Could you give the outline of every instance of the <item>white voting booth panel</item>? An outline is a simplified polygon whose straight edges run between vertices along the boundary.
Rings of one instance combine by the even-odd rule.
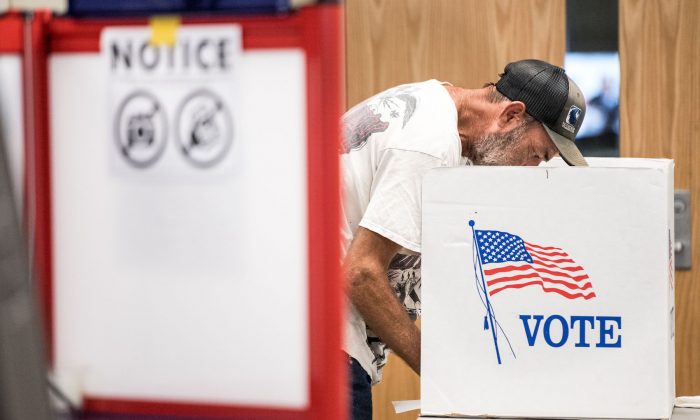
[[[86,22],[85,33],[71,19],[57,20],[52,27],[54,51],[47,56],[50,106],[53,281],[52,285],[54,369],[58,383],[70,393],[85,398],[88,410],[233,418],[306,418],[341,411],[340,402],[320,399],[324,371],[335,396],[341,358],[326,358],[325,346],[339,347],[339,315],[334,312],[342,297],[336,264],[319,264],[318,251],[324,247],[331,256],[337,254],[336,185],[337,121],[339,106],[340,72],[330,66],[341,8],[333,5],[307,9],[287,19],[249,19],[241,23],[187,21],[177,29],[175,44],[156,47],[149,43],[153,28],[140,24],[111,26]],[[321,125],[319,107],[325,107],[334,124]],[[306,81],[321,85],[320,71],[326,71],[323,92]],[[327,43],[319,47],[322,29]],[[317,174],[325,169],[327,184]],[[319,214],[322,205],[332,213]]]
[[[550,167],[525,168],[471,167],[433,170],[425,179],[423,194],[423,293],[421,407],[423,415],[516,417],[669,418],[674,402],[674,360],[673,229],[673,161],[664,160],[622,159],[590,159],[590,168]]]

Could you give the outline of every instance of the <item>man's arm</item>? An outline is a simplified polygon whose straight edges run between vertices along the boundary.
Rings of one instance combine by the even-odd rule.
[[[350,299],[369,327],[418,374],[420,373],[420,331],[409,317],[390,285],[387,273],[389,263],[401,247],[392,241],[372,231],[359,227],[346,256],[344,266],[347,283],[347,292]]]

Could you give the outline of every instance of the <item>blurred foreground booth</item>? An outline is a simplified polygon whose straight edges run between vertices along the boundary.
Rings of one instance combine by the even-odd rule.
[[[345,418],[344,367],[340,346],[342,295],[339,271],[338,122],[343,105],[342,7],[334,2],[304,6],[288,1],[98,1],[70,0],[66,17],[40,11],[22,17],[23,105],[26,117],[24,171],[26,175],[24,215],[29,222],[37,285],[41,291],[48,356],[55,384],[85,413],[223,418],[270,419]]]
[[[481,417],[670,419],[675,400],[674,351],[674,254],[673,161],[658,159],[588,159],[591,167],[481,168],[434,169],[425,180],[423,202],[424,273],[422,338],[421,409],[423,416]]]

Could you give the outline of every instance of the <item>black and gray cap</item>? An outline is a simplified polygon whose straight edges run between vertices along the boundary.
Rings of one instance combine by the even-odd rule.
[[[518,61],[508,64],[496,85],[498,91],[512,101],[520,101],[524,103],[528,114],[541,122],[557,148],[562,158],[571,166],[588,166],[586,161],[574,143],[575,137],[581,126],[586,112],[586,104],[584,96],[577,85],[566,74],[564,69],[539,60],[530,59]]]

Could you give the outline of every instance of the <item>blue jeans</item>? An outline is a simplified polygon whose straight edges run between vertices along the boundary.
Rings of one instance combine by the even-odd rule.
[[[350,413],[349,420],[372,420],[372,404],[371,381],[369,376],[356,359],[347,356],[349,361],[349,373],[348,378],[350,383],[349,392]]]

